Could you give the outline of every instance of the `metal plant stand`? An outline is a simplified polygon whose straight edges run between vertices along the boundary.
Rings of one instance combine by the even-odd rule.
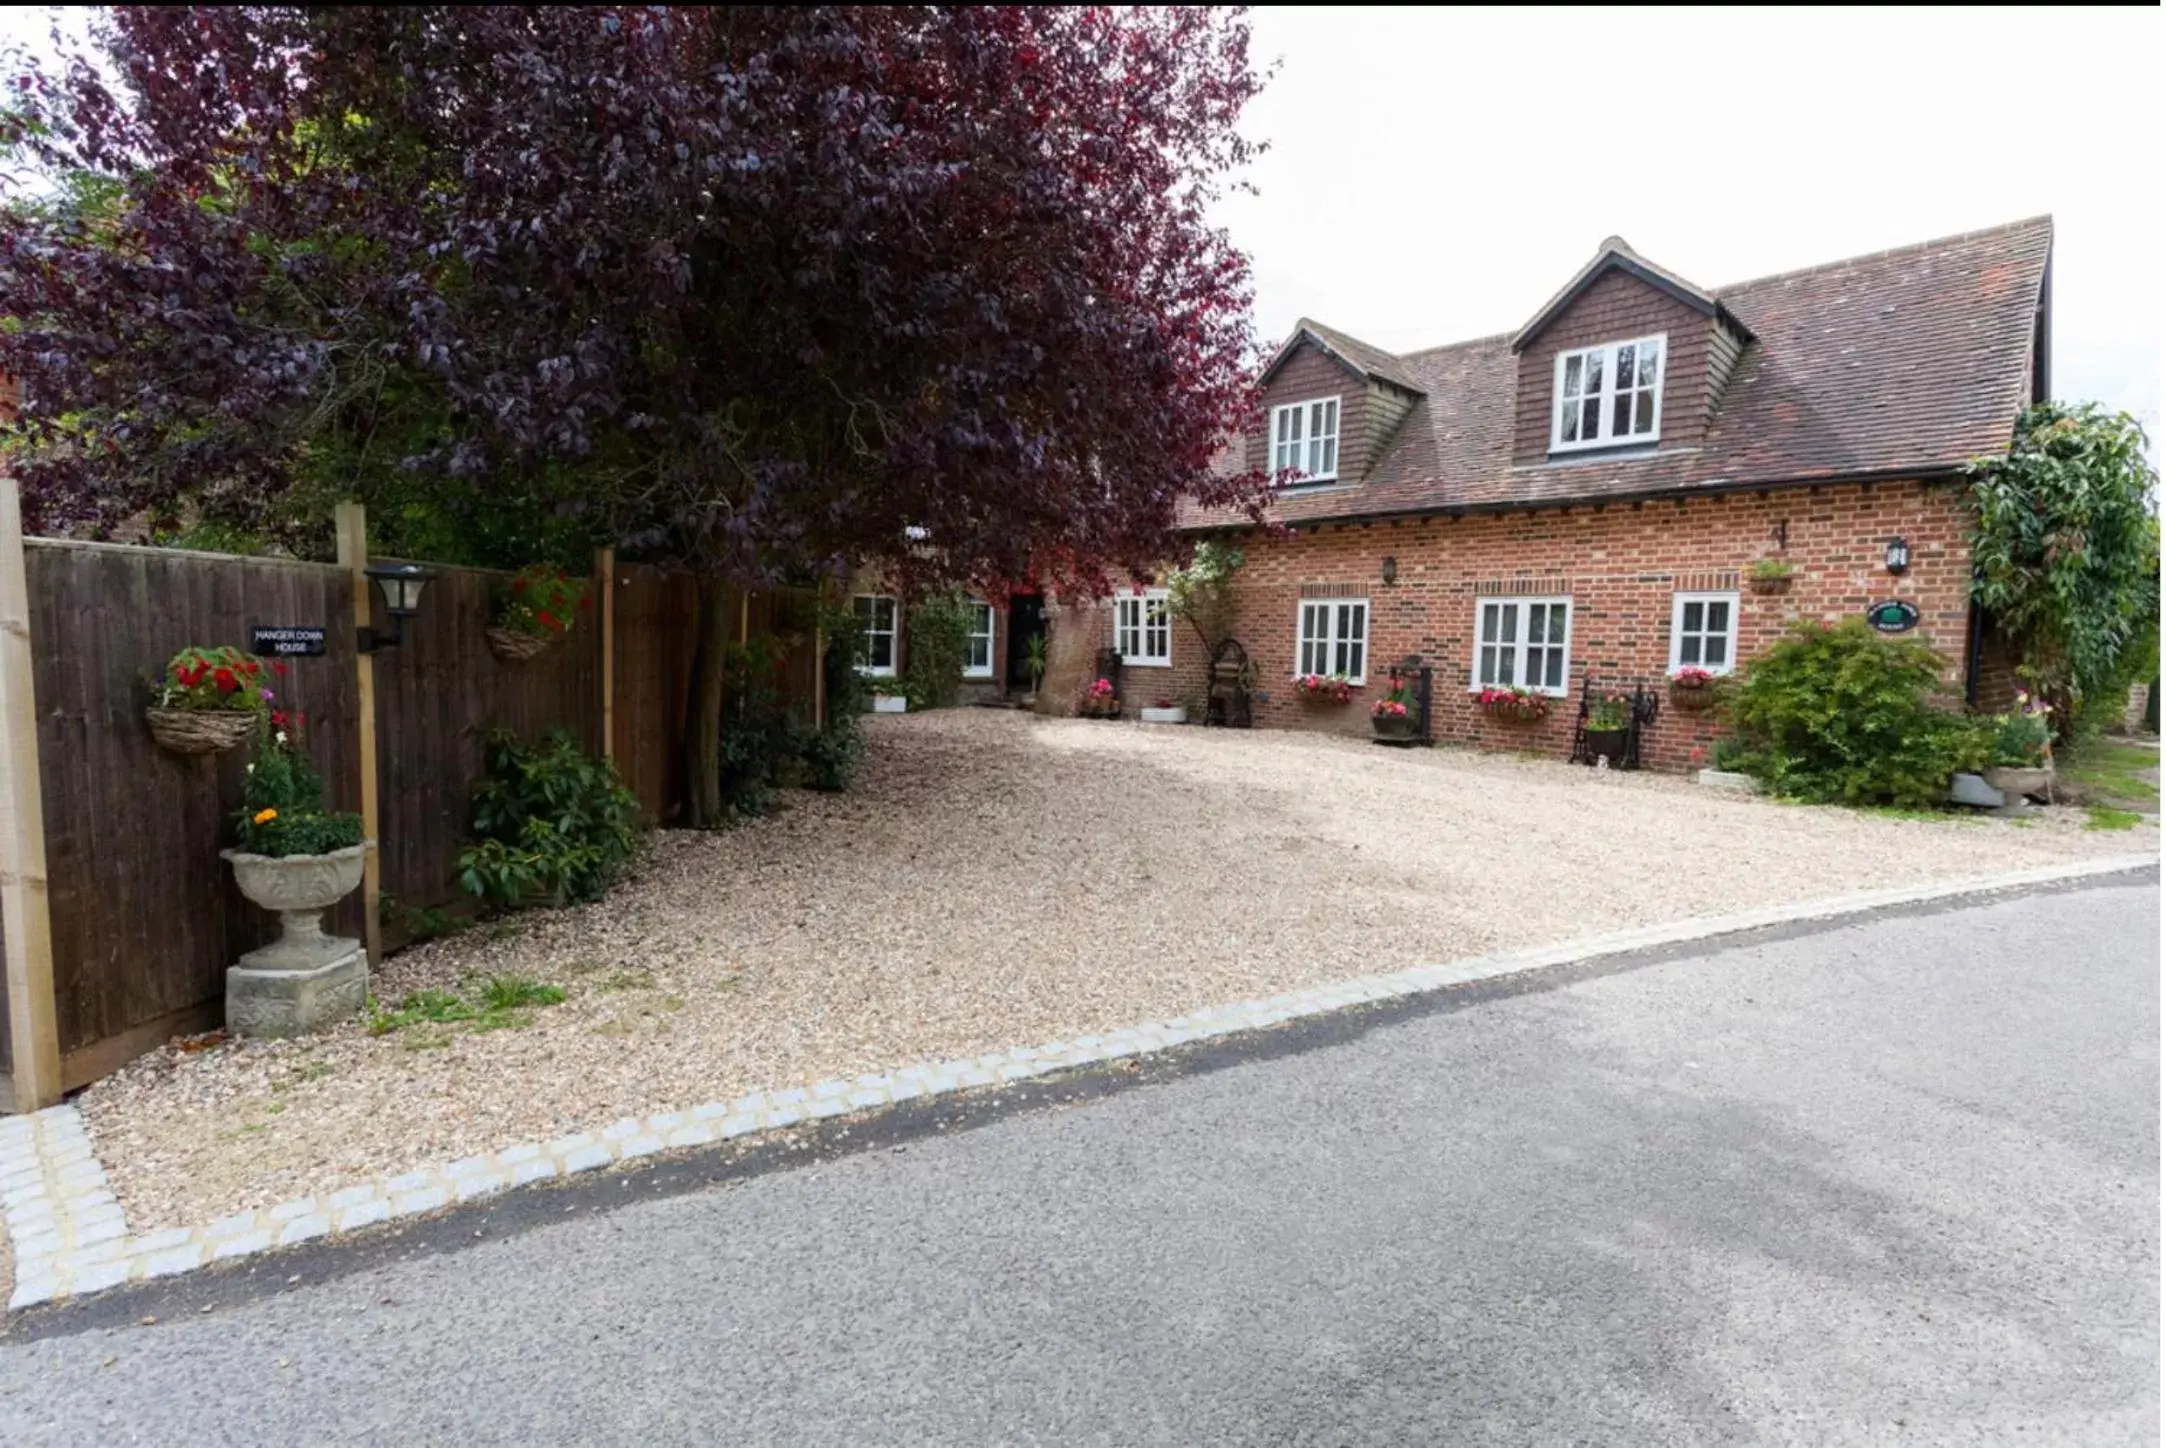
[[[1204,722],[1207,726],[1250,728],[1252,723],[1251,700],[1248,684],[1249,662],[1245,647],[1233,639],[1225,639],[1213,650],[1207,691]]]
[[[1388,672],[1413,685],[1415,708],[1413,712],[1414,727],[1409,735],[1400,737],[1379,734],[1373,735],[1373,742],[1394,747],[1408,747],[1432,744],[1432,698],[1433,672],[1417,654],[1407,656],[1392,666]]]
[[[1653,724],[1659,716],[1661,696],[1658,691],[1636,682],[1630,686],[1624,744],[1621,754],[1610,759],[1610,768],[1637,769],[1640,763],[1640,747],[1642,731]],[[1570,762],[1594,766],[1597,762],[1597,752],[1589,747],[1587,723],[1594,693],[1624,686],[1604,683],[1589,675],[1583,678],[1578,714],[1575,724]]]

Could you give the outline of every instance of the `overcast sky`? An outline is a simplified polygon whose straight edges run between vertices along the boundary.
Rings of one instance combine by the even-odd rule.
[[[1248,133],[1272,146],[1251,173],[1260,195],[1228,197],[1220,217],[1255,261],[1259,334],[1275,341],[1303,314],[1397,351],[1515,330],[1613,234],[1681,276],[1710,287],[2050,212],[2057,222],[2053,265],[2054,393],[2135,411],[2156,438],[2160,396],[2160,13],[1979,8],[1905,12],[1771,13],[1740,7],[1670,12],[1635,7],[1592,11],[1267,8],[1254,13],[1255,59],[1282,67],[1249,113]]]
[[[1281,67],[1248,116],[1248,131],[1272,147],[1250,174],[1260,194],[1228,196],[1219,214],[1256,262],[1259,335],[1276,340],[1303,314],[1401,351],[1515,329],[1613,233],[1670,270],[1710,287],[2050,212],[2054,217],[2054,389],[2133,411],[2157,434],[2161,393],[2161,24],[2159,11],[2006,8],[1818,13],[1738,9],[1707,10],[1262,9],[1254,14],[1256,61]],[[50,7],[0,8],[0,41],[42,42]]]

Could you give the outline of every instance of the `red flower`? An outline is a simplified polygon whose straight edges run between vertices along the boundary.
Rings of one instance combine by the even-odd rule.
[[[527,580],[524,576],[515,578],[512,584],[512,591],[515,593],[522,593],[526,590],[527,584]]]
[[[272,664],[272,668],[275,674],[282,677],[288,673],[288,665],[282,661],[273,660]]]
[[[287,722],[286,711],[274,709],[270,716],[271,723],[276,727],[284,728]]]
[[[538,613],[538,620],[546,627],[552,630],[560,629],[561,625],[551,612],[544,610]]]
[[[236,691],[240,686],[239,680],[230,668],[221,667],[214,672],[213,677],[219,689],[224,692],[230,693]]]
[[[242,671],[252,678],[260,674],[260,665],[256,660],[250,659],[241,665]]]

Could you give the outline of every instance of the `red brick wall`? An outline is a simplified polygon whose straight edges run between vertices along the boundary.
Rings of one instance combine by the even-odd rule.
[[[1048,607],[1049,634],[1048,663],[1038,711],[1063,716],[1074,716],[1079,695],[1096,677],[1097,652],[1113,643],[1113,606],[1109,600],[1081,600]],[[1124,665],[1119,687],[1126,717],[1134,718],[1137,710],[1166,697],[1189,709],[1193,722],[1201,722],[1208,664],[1198,634],[1188,621],[1172,620],[1170,666]]]
[[[1559,352],[1666,332],[1668,352],[1662,371],[1661,444],[1697,444],[1705,432],[1712,318],[1621,270],[1610,270],[1588,288],[1521,353],[1515,400],[1514,462],[1533,463],[1548,457],[1552,432],[1551,417],[1555,391],[1555,359]]]
[[[1340,436],[1338,480],[1346,485],[1360,481],[1368,465],[1372,441],[1367,416],[1367,381],[1311,343],[1303,342],[1272,377],[1263,396],[1265,432],[1248,436],[1245,449],[1245,466],[1268,471],[1271,465],[1268,437],[1271,407],[1332,396],[1340,398]]]
[[[1566,755],[1584,676],[1662,685],[1667,673],[1672,592],[1736,587],[1740,595],[1739,653],[1748,659],[1798,617],[1837,621],[1887,598],[1907,599],[1922,612],[1918,633],[1946,655],[1951,686],[1960,687],[1967,626],[1968,556],[1959,496],[1947,487],[1905,483],[1836,486],[1558,511],[1310,527],[1287,539],[1243,538],[1236,630],[1262,673],[1257,725],[1367,733],[1367,702],[1382,694],[1387,664],[1415,652],[1434,668],[1434,734],[1440,740]],[[1510,725],[1486,716],[1472,702],[1469,689],[1477,596],[1514,593],[1568,595],[1573,601],[1569,659],[1571,694],[1539,725]],[[1331,584],[1371,601],[1369,682],[1352,705],[1305,704],[1290,689],[1302,586]],[[1659,719],[1643,737],[1644,762],[1654,768],[1681,769],[1720,731],[1712,720],[1673,709],[1665,697]],[[1786,558],[1797,570],[1787,595],[1756,596],[1736,578],[1743,565],[1763,555]],[[1063,645],[1097,647],[1111,632],[1103,619],[1088,625],[1064,611],[1055,633]],[[1200,649],[1177,628],[1174,648],[1180,689],[1201,693]],[[1898,534],[1912,544],[1912,568],[1900,578],[1885,572],[1884,543]],[[1397,558],[1398,582],[1387,588],[1379,574],[1384,556]],[[1136,697],[1144,671],[1134,671],[1126,695]],[[1779,548],[1773,534],[1786,522],[1788,546]]]

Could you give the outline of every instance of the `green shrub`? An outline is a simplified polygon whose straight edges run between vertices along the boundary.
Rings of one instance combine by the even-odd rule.
[[[473,827],[477,842],[460,854],[457,881],[469,893],[503,908],[588,901],[599,898],[634,858],[638,841],[638,805],[610,762],[587,755],[569,734],[558,730],[531,747],[509,730],[496,730],[485,741],[487,776],[475,792]]]
[[[780,804],[778,790],[801,782],[805,732],[783,703],[775,677],[781,641],[765,632],[727,650],[724,657],[727,692],[719,744],[722,769],[721,788],[725,813],[732,818],[753,818],[773,812]]]
[[[235,822],[236,845],[244,852],[276,857],[323,854],[356,846],[362,842],[362,819],[358,813],[324,811],[320,776],[305,752],[300,723],[278,711],[278,726],[267,723],[259,729],[255,750],[243,781],[243,803]]]
[[[930,595],[910,607],[906,625],[907,655],[903,692],[913,709],[946,707],[954,703],[959,693],[972,620],[964,599],[956,593]]]
[[[1943,803],[1953,771],[1980,767],[1989,747],[1976,723],[1933,707],[1928,699],[1940,686],[1945,660],[1922,641],[1884,638],[1855,617],[1835,626],[1803,622],[1754,662],[1728,702],[1729,717],[1743,738],[1746,752],[1739,764],[1778,793],[1819,802],[1924,806]]]
[[[826,727],[802,736],[803,783],[810,789],[837,793],[849,787],[865,755],[861,714],[869,691],[859,670],[865,639],[854,611],[823,602],[819,617],[827,649],[821,661],[826,712]]]

